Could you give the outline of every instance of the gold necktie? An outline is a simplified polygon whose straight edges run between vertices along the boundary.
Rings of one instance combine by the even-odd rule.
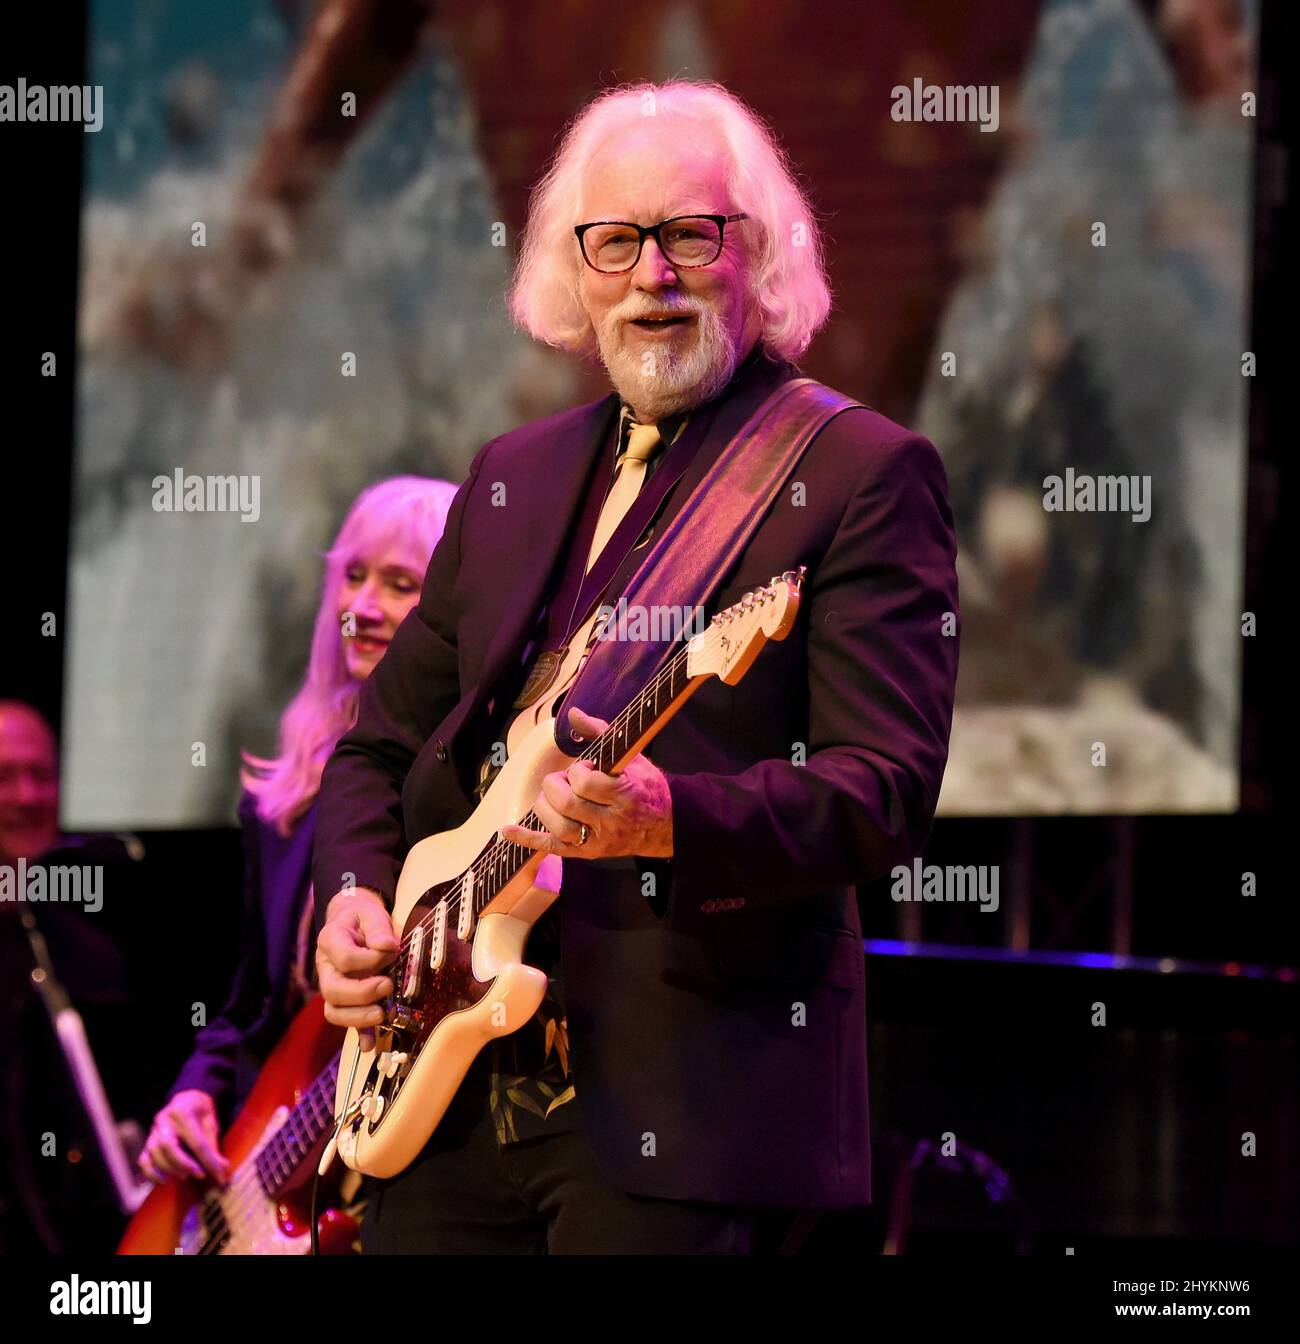
[[[631,421],[631,428],[627,446],[621,458],[621,466],[614,484],[602,508],[584,572],[589,571],[635,499],[644,481],[647,461],[654,455],[662,442],[657,424],[641,425]]]

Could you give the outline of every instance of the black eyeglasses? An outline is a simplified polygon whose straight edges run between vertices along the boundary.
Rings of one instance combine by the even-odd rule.
[[[685,215],[664,220],[653,226],[645,226],[623,221],[599,221],[576,226],[574,231],[579,241],[584,261],[593,269],[604,274],[618,274],[633,269],[638,263],[646,237],[653,237],[666,259],[677,269],[694,269],[711,265],[722,252],[725,224],[749,218],[744,212],[730,215]]]

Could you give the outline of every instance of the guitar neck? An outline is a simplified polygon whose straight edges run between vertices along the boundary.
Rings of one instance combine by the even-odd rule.
[[[691,676],[688,666],[689,646],[685,646],[674,655],[641,692],[579,756],[604,773],[617,774],[631,757],[643,750],[708,675]],[[527,847],[503,841],[491,846],[471,868],[475,913],[480,913],[537,852]],[[533,830],[543,828],[535,812],[530,811],[518,823]]]
[[[272,1135],[255,1159],[259,1180],[268,1197],[275,1197],[310,1156],[320,1141],[334,1126],[333,1110],[339,1063],[337,1057],[319,1074],[289,1114],[283,1126]]]
[[[713,618],[708,628],[681,647],[616,718],[578,757],[604,773],[617,774],[633,756],[642,751],[698,687],[712,675],[733,684],[740,679],[767,639],[784,639],[795,621],[805,569],[803,565],[774,577]],[[465,872],[460,900],[469,898],[476,916],[484,910],[538,851],[503,840],[490,845]],[[518,823],[528,829],[544,829],[535,812],[529,811]]]
[[[596,769],[609,774],[617,774],[630,759],[644,748],[675,714],[680,706],[707,677],[701,676],[691,677],[688,670],[688,650],[684,647],[660,671],[638,697],[627,706],[601,735],[592,742],[579,758],[590,762]]]

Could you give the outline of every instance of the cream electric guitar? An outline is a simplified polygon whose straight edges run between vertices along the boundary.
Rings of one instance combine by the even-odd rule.
[[[547,975],[521,960],[532,925],[558,897],[560,859],[497,838],[500,828],[511,823],[542,829],[532,807],[545,776],[574,761],[556,745],[550,708],[559,706],[554,691],[514,720],[507,760],[468,820],[458,828],[423,839],[411,848],[400,876],[392,918],[401,944],[389,971],[395,984],[371,1050],[361,1050],[358,1032],[349,1029],[341,1054],[335,1106],[336,1129],[320,1165],[323,1173],[337,1152],[348,1167],[386,1179],[403,1170],[428,1141],[479,1051],[491,1040],[519,1029],[535,1014],[547,989]],[[796,620],[804,569],[780,574],[713,618],[709,626],[686,643],[579,758],[614,775],[652,739],[707,677],[716,676],[729,685],[738,684],[767,640],[783,640]],[[585,642],[578,638],[569,684],[584,660]]]

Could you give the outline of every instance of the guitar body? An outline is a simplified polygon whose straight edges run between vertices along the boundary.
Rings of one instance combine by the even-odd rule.
[[[335,1101],[336,1135],[323,1166],[337,1153],[352,1169],[383,1179],[397,1175],[423,1149],[484,1044],[522,1028],[544,999],[548,977],[521,960],[530,930],[559,894],[563,866],[559,858],[497,839],[506,824],[542,829],[532,809],[547,774],[567,769],[575,759],[556,746],[552,710],[582,665],[590,623],[571,646],[558,683],[514,721],[507,738],[508,758],[465,824],[414,844],[400,875],[392,916],[400,947],[388,971],[394,986],[370,1049],[362,1050],[359,1032],[349,1029],[339,1063]],[[694,637],[656,673],[581,756],[596,769],[615,775],[646,745],[708,676],[737,684],[767,640],[784,638],[795,622],[803,569],[783,573],[713,618],[710,628]]]
[[[560,860],[537,853],[470,922],[448,907],[440,939],[431,931],[396,961],[390,971],[409,1006],[409,1026],[396,1034],[381,1027],[372,1050],[362,1051],[357,1031],[349,1029],[343,1049],[335,1111],[342,1116],[365,1094],[383,1099],[379,1114],[341,1132],[338,1149],[349,1167],[386,1178],[400,1172],[425,1145],[480,1050],[494,1038],[516,1031],[533,1016],[547,992],[547,975],[521,960],[531,927],[559,895]],[[394,931],[399,937],[419,923],[437,924],[436,909],[462,893],[462,879],[473,862],[494,842],[499,829],[528,815],[546,775],[573,762],[555,744],[553,719],[542,718],[517,746],[469,819],[459,828],[420,840],[410,851],[400,877],[393,910]],[[410,1061],[396,1074],[385,1076],[385,1060],[400,1051]],[[459,913],[473,909],[469,899],[459,900]]]
[[[310,1177],[315,1170],[309,1150],[272,1198],[257,1179],[256,1161],[327,1067],[331,1070],[344,1032],[324,1020],[322,999],[316,995],[304,1005],[264,1065],[250,1095],[220,1146],[232,1166],[232,1178],[226,1189],[192,1180],[168,1183],[152,1192],[131,1220],[118,1248],[118,1254],[222,1254],[306,1254],[310,1247]],[[347,1253],[355,1234],[355,1220],[331,1208],[318,1219],[321,1253]],[[324,1136],[312,1146],[319,1150]]]

